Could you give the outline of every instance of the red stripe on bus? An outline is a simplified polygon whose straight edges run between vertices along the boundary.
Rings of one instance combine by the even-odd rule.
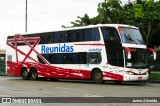
[[[105,46],[105,44],[73,44],[76,45],[80,45],[93,46]]]

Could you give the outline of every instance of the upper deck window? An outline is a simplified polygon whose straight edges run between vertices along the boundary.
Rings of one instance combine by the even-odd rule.
[[[112,40],[116,41],[120,41],[119,36],[119,35],[116,29],[112,27],[101,27],[102,33],[105,41],[112,41]]]

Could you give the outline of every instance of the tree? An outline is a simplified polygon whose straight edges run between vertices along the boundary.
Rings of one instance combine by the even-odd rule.
[[[89,18],[88,14],[84,14],[84,16],[83,17],[77,16],[78,19],[73,22],[74,21],[71,22],[72,26],[70,27],[75,27],[88,25],[92,24],[90,17]],[[62,25],[63,28],[66,28],[66,26]]]
[[[133,11],[134,19],[133,19],[135,23],[134,25],[138,26],[139,27],[140,27],[142,33],[147,45],[151,44],[150,43],[151,38],[154,36],[159,24],[158,24],[160,21],[160,1],[155,2],[152,0],[146,0],[144,1],[138,0],[139,2],[141,1],[141,4],[134,4],[133,7]]]

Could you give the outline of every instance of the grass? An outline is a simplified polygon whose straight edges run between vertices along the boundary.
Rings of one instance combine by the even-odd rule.
[[[152,73],[149,75],[149,79],[156,80],[160,80],[160,72],[156,73]]]

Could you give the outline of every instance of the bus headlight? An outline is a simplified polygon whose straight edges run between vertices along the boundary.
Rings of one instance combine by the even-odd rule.
[[[134,73],[130,71],[125,72],[130,75],[134,75]]]

